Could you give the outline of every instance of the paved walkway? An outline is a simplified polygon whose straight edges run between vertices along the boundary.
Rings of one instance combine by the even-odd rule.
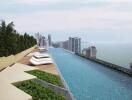
[[[52,74],[59,75],[59,74],[54,64],[43,65],[39,65],[35,66],[30,63],[29,60],[32,56],[34,53],[32,52],[33,53],[29,53],[27,56],[23,57],[24,58],[20,60],[19,63],[32,66],[38,68],[39,68],[39,69]]]
[[[26,71],[28,71],[38,69],[45,71],[49,73],[56,74],[54,75],[59,75],[59,73],[58,73],[54,64],[45,65],[35,66],[31,65],[31,62],[30,64],[29,60],[33,54],[33,53],[37,51],[35,49],[34,51],[26,56],[17,63],[16,63],[10,67],[5,68],[5,69],[0,72],[0,100],[32,100],[32,97],[30,95],[19,89],[13,85],[12,84],[12,83],[28,80],[34,79],[38,78],[25,72]]]
[[[31,100],[32,98],[31,96],[19,89],[12,85],[11,83],[12,83],[28,80],[35,79],[36,77],[27,73],[23,72],[26,71],[38,69],[30,66],[29,66],[17,63],[11,66],[12,67],[7,67],[7,68],[0,72],[0,100]]]

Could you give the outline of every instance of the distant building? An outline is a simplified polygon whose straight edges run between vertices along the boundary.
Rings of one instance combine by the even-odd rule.
[[[39,47],[43,47],[47,48],[47,41],[45,37],[38,33],[36,34],[35,34],[37,41],[37,46]]]
[[[39,39],[39,47],[46,47],[47,43],[46,45],[46,38],[43,36],[42,35]]]
[[[68,44],[68,50],[69,50],[76,53],[80,53],[81,51],[81,38],[75,37],[69,37]]]
[[[35,35],[37,43],[37,46],[39,46],[39,40],[41,36],[39,33],[36,33]]]
[[[63,42],[61,41],[59,42],[55,42],[53,43],[53,47],[58,48],[63,48]]]
[[[130,64],[129,62],[130,69],[132,69],[132,61]]]
[[[62,48],[63,48],[63,41],[59,41],[61,42],[58,42],[59,47]]]
[[[59,46],[59,43],[53,43],[53,47],[56,48],[60,47]]]
[[[68,46],[69,48],[68,44],[68,40],[63,42],[63,46],[62,47],[67,50],[68,50]]]
[[[54,47],[58,47],[63,48],[70,51],[77,53],[81,53],[81,38],[75,37],[69,37],[69,39],[65,41],[63,41],[57,42],[53,44]]]
[[[72,39],[73,38],[69,37],[68,44],[68,50],[72,51]]]
[[[48,38],[48,45],[51,46],[52,44],[51,35],[49,33]]]
[[[82,54],[86,56],[87,54],[87,48],[85,48],[82,50]]]
[[[91,46],[82,50],[82,54],[86,56],[87,57],[96,58],[96,55],[97,51],[95,46]]]

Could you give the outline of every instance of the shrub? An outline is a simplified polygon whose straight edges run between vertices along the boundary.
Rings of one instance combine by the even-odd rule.
[[[41,85],[34,82],[30,80],[28,81],[26,81],[14,84],[14,85],[22,90],[27,93],[31,95],[33,99],[34,100],[65,100],[64,96],[60,94],[58,94],[52,90],[48,88],[46,88],[42,86]]]
[[[40,79],[48,82],[58,86],[64,87],[64,86],[59,76],[48,73],[47,73],[43,71],[37,70],[33,70],[31,71],[27,71],[27,73],[31,74],[38,77]]]

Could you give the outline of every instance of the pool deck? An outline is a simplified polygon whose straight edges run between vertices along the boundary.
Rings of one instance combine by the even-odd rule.
[[[38,69],[52,74],[59,75],[59,74],[54,64],[40,65],[35,66],[30,63],[29,60],[32,56],[35,51],[36,51],[38,50],[34,50],[34,51],[30,53],[22,59],[19,61],[17,62],[19,63],[27,65],[38,68]]]
[[[30,53],[24,57],[19,61],[17,63],[13,64],[10,66],[9,66],[1,71],[0,72],[0,91],[1,97],[0,95],[0,100],[32,100],[32,96],[31,96],[23,91],[14,86],[12,83],[15,83],[23,81],[28,80],[36,79],[38,77],[29,74],[24,71],[36,70],[37,69],[42,70],[49,73],[57,75],[59,75],[59,74],[54,64],[44,65],[35,66],[30,63],[29,60],[32,56],[34,52],[39,51],[35,49],[36,50],[34,50]]]
[[[32,100],[32,97],[26,93],[12,85],[12,84],[7,83],[6,81],[0,78],[0,100]]]
[[[0,91],[1,97],[0,95],[0,100],[32,100],[32,97],[28,94],[17,88],[13,85],[11,84],[14,83],[27,80],[35,79],[38,77],[29,74],[24,71],[28,71],[38,69],[36,68],[35,68],[25,65],[17,63],[15,63],[15,64],[6,68],[0,72]]]
[[[28,80],[36,78],[36,77],[27,73],[24,72],[27,71],[38,69],[36,68],[35,68],[25,65],[19,63],[15,63],[15,64],[11,66],[6,68],[6,69],[1,72],[0,71],[0,76],[1,80],[3,77],[5,81],[6,79],[6,82],[11,83],[15,83],[16,82]]]

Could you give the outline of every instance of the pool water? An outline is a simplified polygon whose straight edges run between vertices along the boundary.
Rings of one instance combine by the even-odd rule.
[[[75,98],[75,99],[80,100],[132,100],[132,78],[126,75],[113,70],[93,62],[80,57],[70,53],[60,48],[51,48],[50,51],[51,54],[57,65],[57,66],[66,82],[69,88],[73,94]]]

